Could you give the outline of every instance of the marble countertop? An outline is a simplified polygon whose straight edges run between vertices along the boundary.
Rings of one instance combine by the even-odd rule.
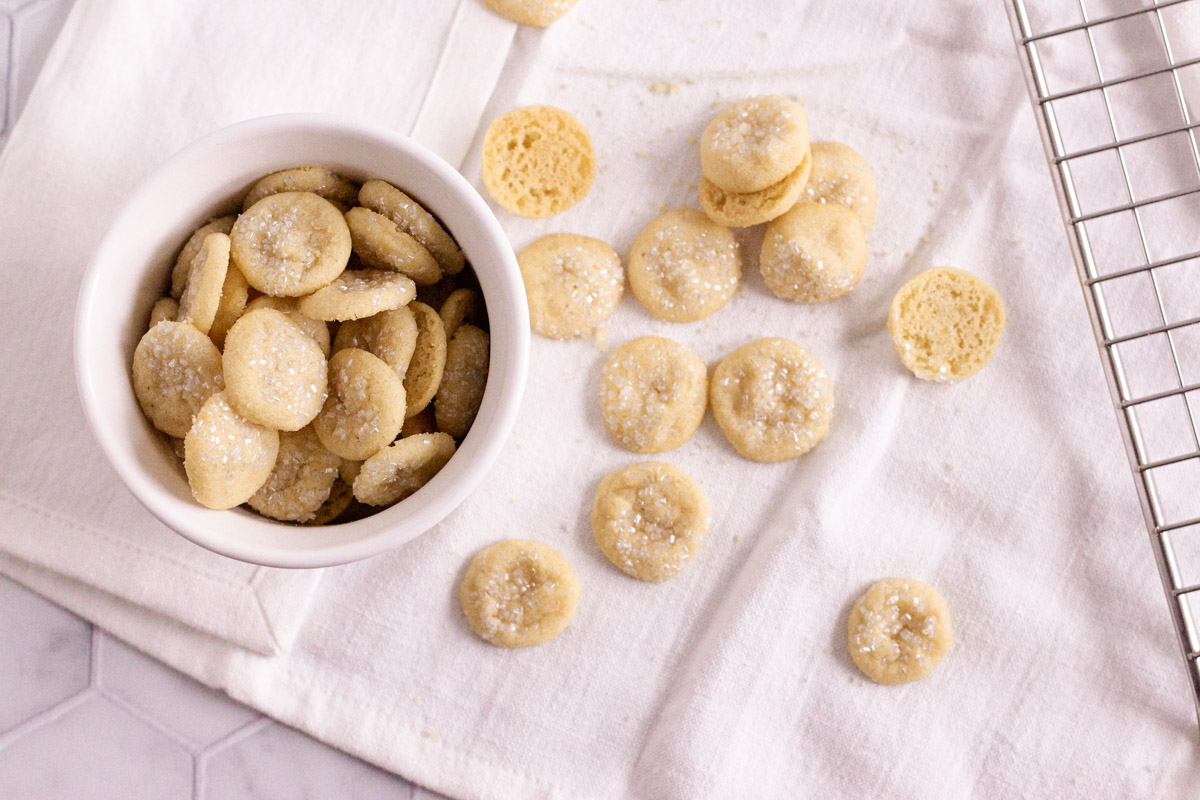
[[[436,800],[437,796],[271,720],[149,658],[16,583],[0,575],[0,798],[120,800],[223,800],[340,797]],[[0,149],[10,132],[74,0],[0,0]]]

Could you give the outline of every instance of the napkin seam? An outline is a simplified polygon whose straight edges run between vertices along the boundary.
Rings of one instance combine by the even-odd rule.
[[[425,90],[420,106],[409,129],[409,134],[411,138],[422,122],[429,107],[430,100],[438,83],[438,79],[445,67],[451,47],[452,42],[463,15],[464,4],[469,0],[459,0],[441,46],[438,59]]]

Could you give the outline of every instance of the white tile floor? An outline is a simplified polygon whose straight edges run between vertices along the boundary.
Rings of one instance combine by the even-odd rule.
[[[12,581],[0,575],[0,798],[123,800],[264,800],[270,798],[343,797],[436,800],[437,796],[268,719],[150,659]],[[0,149],[10,132],[74,0],[0,0]]]

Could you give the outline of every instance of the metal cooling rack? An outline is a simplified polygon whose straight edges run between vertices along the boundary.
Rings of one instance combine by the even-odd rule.
[[[1200,614],[1200,198],[1200,99],[1187,91],[1191,80],[1200,94],[1200,43],[1184,42],[1178,34],[1187,23],[1200,35],[1200,0],[1005,0],[1081,282],[1166,596],[1200,716],[1200,647],[1195,620]]]

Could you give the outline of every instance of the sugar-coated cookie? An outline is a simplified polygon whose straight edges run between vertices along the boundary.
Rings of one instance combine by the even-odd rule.
[[[405,377],[417,343],[418,329],[411,307],[406,306],[393,310],[381,312],[365,319],[345,321],[340,327],[333,343],[333,351],[355,348],[365,350],[378,357],[394,369],[401,380]]]
[[[803,108],[793,101],[772,94],[747,98],[725,108],[712,119],[701,136],[700,155],[703,176],[726,192],[739,193],[758,192],[782,180],[796,170],[809,149],[809,125]]]
[[[276,430],[249,421],[236,412],[229,403],[224,392],[218,392],[210,397],[199,410],[184,440],[184,466],[193,495],[204,506],[214,509],[232,508],[245,502],[258,491],[271,473],[279,451],[279,435]]]
[[[378,313],[399,308],[410,302],[415,296],[415,283],[406,275],[388,270],[363,269],[345,271],[329,284],[300,299],[298,309],[311,318],[328,321],[342,321],[366,318]]]
[[[495,201],[512,213],[528,218],[546,218],[567,210],[585,197],[593,184],[596,173],[596,160],[590,136],[582,123],[569,113],[557,107],[542,105],[515,109],[495,119],[485,133],[482,155],[482,177],[486,188]]]
[[[268,294],[262,294],[247,303],[245,313],[256,311],[261,308],[272,308],[284,315],[291,323],[310,336],[328,359],[329,356],[329,324],[322,320],[313,318],[300,311],[300,297],[272,297]]]
[[[230,233],[233,261],[252,287],[263,293],[278,296],[301,296],[315,291],[337,278],[346,267],[351,251],[350,234],[342,213],[329,201],[312,192],[284,192],[263,197],[238,217]]]
[[[417,336],[410,362],[404,377],[404,386],[407,398],[407,416],[413,416],[425,409],[434,398],[442,381],[446,363],[448,342],[440,315],[428,305],[414,301],[407,306],[412,312],[417,328]]]
[[[164,321],[173,321],[177,319],[179,306],[177,301],[169,297],[163,297],[156,301],[151,310],[149,325],[147,329],[152,328],[159,322]]]
[[[831,422],[834,402],[831,380],[820,362],[797,344],[782,338],[765,338],[743,345],[725,357],[713,372],[710,397],[715,419],[727,439],[744,458],[760,462],[775,462],[802,456],[825,438]]]
[[[545,27],[559,19],[574,7],[579,0],[484,0],[485,6],[508,19],[521,24],[539,27]]]
[[[781,180],[757,192],[743,193],[729,192],[702,176],[698,185],[699,200],[706,215],[716,223],[732,227],[746,227],[770,221],[784,213],[794,205],[801,196],[811,170],[811,158],[806,154],[799,166]]]
[[[594,539],[605,556],[626,574],[644,581],[663,581],[676,575],[696,556],[708,533],[712,519],[711,507],[703,491],[689,476],[677,467],[662,462],[643,462],[611,473],[601,481],[594,498],[590,518]]]
[[[541,644],[559,635],[569,624],[575,613],[580,595],[580,584],[571,566],[560,553],[548,545],[535,541],[511,539],[495,543],[477,554],[471,561],[459,590],[460,603],[471,629],[485,641],[500,647],[517,648]]]
[[[324,406],[313,422],[316,433],[326,448],[342,458],[361,461],[370,457],[393,441],[401,429],[405,415],[405,393],[402,380],[389,365],[367,351],[351,348],[334,353],[329,362],[329,391]]]
[[[298,431],[280,433],[279,438],[279,449],[273,469],[261,487],[247,501],[251,508],[265,516],[282,521],[299,521],[311,517],[324,505],[339,474],[341,459],[327,450],[320,441],[311,424]]]
[[[695,209],[679,208],[662,214],[643,229],[631,246],[628,267],[628,276],[632,292],[651,314],[662,319],[675,322],[689,322],[705,318],[725,305],[739,286],[742,260],[738,243],[732,232]]]
[[[439,430],[458,438],[465,436],[478,412],[486,386],[489,366],[490,337],[487,333],[473,325],[461,325],[447,345],[444,372],[434,400],[435,417]]]
[[[941,267],[925,270],[907,281],[895,295],[889,311],[888,329],[902,363],[920,379],[941,382],[957,382],[976,374],[986,365],[996,350],[1006,322],[1005,306],[998,292],[978,277],[963,270]]]
[[[193,233],[183,247],[177,258],[172,271],[170,296],[177,300],[182,297],[185,290],[189,273],[193,262],[205,238],[212,233],[222,233],[228,235],[231,231],[236,217],[231,215],[212,220],[202,226]]]
[[[235,410],[250,421],[282,431],[298,431],[313,420],[321,409],[327,394],[327,367],[324,355],[316,341],[280,311],[268,308],[260,308],[245,314],[235,322],[227,334],[222,361],[228,400]]]
[[[356,202],[359,187],[353,182],[324,167],[302,167],[287,169],[265,176],[253,185],[243,200],[243,211],[247,210],[260,200],[269,195],[287,192],[309,192],[319,195],[343,210]]]
[[[156,324],[142,336],[135,350],[132,365],[132,376],[135,395],[144,414],[157,429],[173,437],[184,437],[192,424],[193,418],[207,399],[223,388],[222,357],[220,352],[208,337],[188,322],[165,320]]]
[[[236,266],[230,263],[227,270],[213,322],[208,334],[219,348],[223,348],[225,338],[230,327],[246,310],[249,293],[249,285]]]
[[[226,234],[212,233],[205,238],[190,266],[184,292],[180,299],[177,320],[191,322],[201,333],[209,334],[221,300],[223,287],[230,264],[230,239]]]
[[[812,168],[801,199],[810,202],[840,204],[855,212],[865,227],[870,228],[875,219],[877,198],[874,172],[865,158],[848,146],[837,142],[816,142],[811,145]]]
[[[930,586],[912,579],[889,578],[876,582],[853,605],[848,619],[847,646],[852,660],[866,676],[876,683],[890,685],[912,682],[925,677],[939,664],[952,646],[953,632],[949,610],[942,596]]]
[[[688,440],[700,424],[707,404],[708,384],[706,366],[695,352],[674,341],[662,337],[646,336],[627,342],[610,355],[602,370],[600,397],[602,419],[611,437],[621,446],[638,453],[657,453],[678,447]]]
[[[524,248],[517,257],[529,305],[531,327],[538,334],[552,338],[564,338],[588,335],[615,310],[624,290],[624,276],[620,258],[610,245],[600,240],[575,234],[550,234],[539,239]]]
[[[424,246],[387,216],[362,207],[356,207],[349,210],[345,216],[351,237],[353,250],[366,267],[397,271],[410,277],[418,286],[431,285],[441,279],[442,271],[436,259]]]
[[[455,441],[448,434],[438,432],[404,437],[379,451],[363,462],[354,480],[353,491],[356,499],[368,505],[384,506],[399,502],[414,493],[432,479],[455,453]]]
[[[857,215],[843,205],[802,202],[767,224],[760,255],[759,266],[765,283],[776,296],[785,299],[815,303],[827,302],[845,295],[858,284],[867,263],[866,229]]]
[[[478,327],[487,319],[482,298],[479,292],[468,288],[461,288],[455,290],[448,296],[439,309],[439,315],[442,320],[447,338],[451,338],[458,327],[465,323],[474,324]]]
[[[433,255],[444,273],[455,276],[464,268],[465,256],[451,235],[427,209],[403,192],[385,181],[373,180],[364,183],[359,193],[359,201],[361,205],[392,220],[400,229],[413,237]]]

